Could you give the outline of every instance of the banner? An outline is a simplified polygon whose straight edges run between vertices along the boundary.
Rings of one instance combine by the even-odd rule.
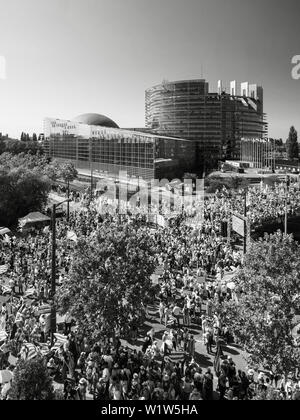
[[[234,215],[232,217],[232,230],[239,234],[240,236],[245,237],[245,220],[242,219]]]

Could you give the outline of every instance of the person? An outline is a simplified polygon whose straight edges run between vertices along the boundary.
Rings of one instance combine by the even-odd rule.
[[[205,333],[204,334],[204,343],[206,347],[207,353],[210,354],[212,353],[212,346],[213,338],[211,330],[207,329]]]
[[[186,374],[184,378],[182,380],[182,400],[185,401],[189,400],[190,398],[190,394],[191,394],[193,389],[192,382],[192,381],[189,375]]]
[[[296,400],[300,401],[300,386],[297,384],[296,383],[294,391],[292,395],[292,400],[294,401],[298,401]]]
[[[86,379],[85,378],[81,378],[79,382],[79,387],[77,391],[78,393],[79,400],[86,400],[87,389],[88,383]]]
[[[188,353],[191,358],[194,359],[195,355],[195,346],[196,342],[194,337],[195,336],[191,335],[188,343]]]
[[[164,310],[164,315],[165,327],[169,326],[168,325],[169,318],[171,314],[171,310],[167,305]]]
[[[165,310],[165,306],[162,300],[161,300],[159,304],[159,311],[160,323],[161,325],[164,317]]]
[[[189,327],[190,325],[190,311],[188,307],[187,303],[184,304],[183,313],[183,323],[184,325]]]
[[[213,376],[209,367],[207,370],[207,371],[204,376],[203,387],[203,399],[205,400],[209,400],[209,401],[213,400]]]
[[[227,378],[226,374],[222,368],[221,373],[218,379],[218,383],[219,395],[220,400],[224,400],[225,398],[226,391],[227,387]]]
[[[50,375],[50,376],[54,377],[56,375],[57,371],[57,365],[56,365],[54,360],[52,357],[47,364],[47,369]]]
[[[71,332],[72,322],[72,318],[69,312],[67,312],[65,316],[65,323],[64,321],[65,327],[65,334],[66,336],[70,334]]]
[[[234,380],[236,376],[236,366],[231,356],[229,356],[228,359],[228,374],[227,372],[229,383],[229,387],[232,387],[233,385]]]
[[[176,319],[177,325],[179,328],[180,326],[180,316],[181,310],[180,308],[176,303],[173,308],[173,309],[172,313],[175,319]]]
[[[203,400],[201,393],[197,388],[194,388],[191,394],[190,393],[190,397],[189,400],[193,400],[198,401]]]

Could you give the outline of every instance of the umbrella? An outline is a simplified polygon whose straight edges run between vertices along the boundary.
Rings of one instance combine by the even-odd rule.
[[[230,290],[234,290],[236,287],[236,286],[234,282],[230,282],[228,283],[227,284],[227,288],[232,289]]]
[[[8,383],[12,380],[13,376],[12,372],[8,370],[3,370],[1,371],[0,372],[0,384],[4,384]]]

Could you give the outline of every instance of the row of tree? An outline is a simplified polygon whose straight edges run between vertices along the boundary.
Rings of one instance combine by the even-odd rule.
[[[25,142],[32,142],[30,141],[36,142],[41,141],[42,137],[41,133],[38,137],[36,133],[33,133],[33,134],[31,137],[28,133],[22,132],[20,137],[20,141]]]
[[[15,155],[17,155],[21,153],[36,154],[42,154],[44,153],[42,145],[39,142],[35,141],[21,141],[13,139],[1,138],[0,136],[0,155],[6,152]]]

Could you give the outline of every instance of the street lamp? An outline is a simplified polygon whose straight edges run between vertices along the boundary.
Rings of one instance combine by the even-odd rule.
[[[56,331],[56,315],[55,300],[54,302],[56,291],[56,211],[57,207],[67,202],[68,203],[70,202],[70,198],[61,202],[54,204],[53,203],[52,212],[52,222],[51,220],[52,226],[52,257],[51,280],[51,297],[52,301],[51,314],[51,334],[52,346],[53,344],[53,340],[54,334]]]

